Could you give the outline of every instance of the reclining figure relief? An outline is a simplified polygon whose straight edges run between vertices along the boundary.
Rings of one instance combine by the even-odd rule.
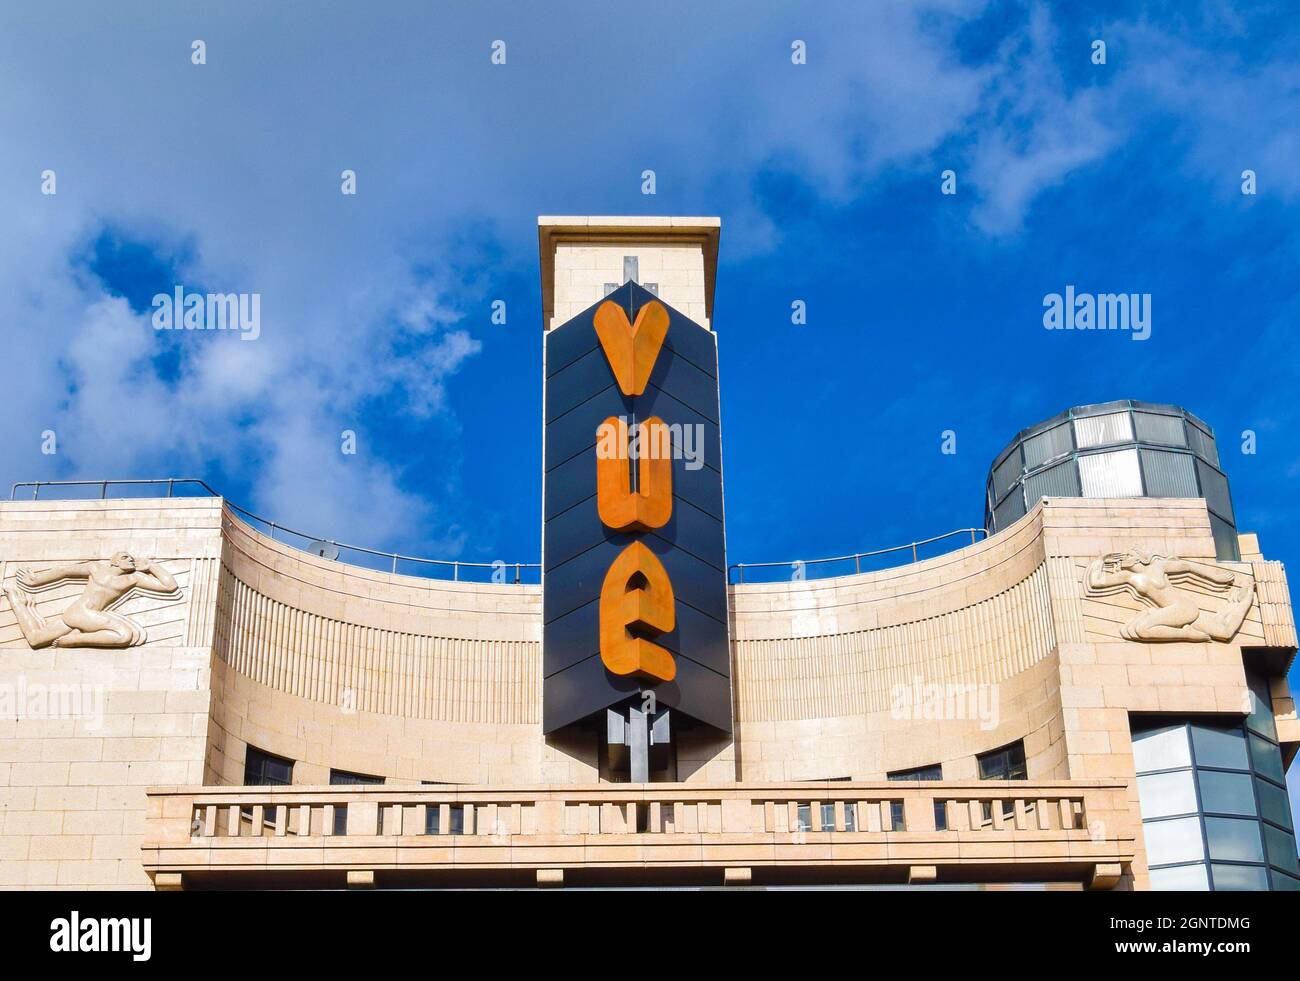
[[[1210,563],[1167,557],[1131,549],[1122,553],[1110,553],[1092,561],[1085,576],[1086,595],[1107,596],[1126,593],[1150,607],[1120,627],[1120,636],[1133,641],[1228,641],[1236,634],[1252,605],[1254,594],[1253,576]],[[1193,582],[1212,592],[1225,594],[1229,605],[1219,613],[1201,611],[1195,592],[1181,588],[1180,584]]]
[[[181,595],[171,572],[154,562],[121,551],[108,560],[63,564],[39,571],[19,567],[14,581],[5,585],[3,592],[10,602],[19,626],[29,645],[34,649],[50,647],[126,648],[143,644],[146,639],[145,630],[125,616],[110,609],[136,590],[172,597]],[[47,617],[40,615],[30,594],[68,580],[85,580],[86,586],[61,615]]]

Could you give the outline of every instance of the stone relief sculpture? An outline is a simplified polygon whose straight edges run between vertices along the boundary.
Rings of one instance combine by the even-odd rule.
[[[1121,626],[1120,633],[1125,639],[1139,641],[1228,641],[1235,635],[1253,604],[1254,579],[1249,575],[1208,563],[1166,557],[1131,549],[1122,553],[1111,553],[1095,559],[1084,576],[1087,596],[1107,596],[1125,592],[1151,607]],[[1195,594],[1178,586],[1190,580],[1214,592],[1227,593],[1228,607],[1219,613],[1202,612]]]
[[[38,571],[23,567],[17,570],[15,581],[5,586],[3,590],[11,605],[22,633],[32,648],[61,647],[123,648],[141,645],[146,639],[145,630],[125,616],[110,609],[136,590],[179,597],[179,589],[171,573],[156,563],[120,552],[108,560],[65,564]],[[81,593],[61,615],[45,618],[39,614],[29,593],[51,587],[67,580],[86,580],[86,585]]]

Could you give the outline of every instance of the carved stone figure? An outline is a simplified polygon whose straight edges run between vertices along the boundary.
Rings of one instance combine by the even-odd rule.
[[[160,565],[121,551],[108,560],[66,564],[35,572],[27,568],[17,569],[16,582],[4,586],[4,594],[9,600],[23,634],[32,648],[61,647],[123,648],[141,645],[146,639],[145,630],[124,616],[109,609],[136,589],[158,594],[178,594],[178,587],[171,573]],[[87,580],[84,590],[61,615],[45,619],[37,611],[28,592],[52,586],[66,580]]]
[[[1125,639],[1140,641],[1228,641],[1235,635],[1253,604],[1254,577],[1212,564],[1166,557],[1131,549],[1122,553],[1112,553],[1095,559],[1086,571],[1085,584],[1088,595],[1103,596],[1125,592],[1151,607],[1121,626],[1120,633]],[[1177,584],[1193,581],[1215,592],[1227,593],[1228,607],[1218,613],[1202,612],[1194,594]]]

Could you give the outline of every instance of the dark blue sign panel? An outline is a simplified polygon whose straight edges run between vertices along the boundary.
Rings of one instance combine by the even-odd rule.
[[[543,600],[544,731],[551,732],[651,689],[659,705],[729,732],[732,712],[724,527],[723,523],[716,338],[712,332],[667,306],[669,326],[643,394],[624,397],[594,327],[598,303],[545,336]],[[640,677],[613,675],[599,657],[600,591],[613,561],[634,541],[640,541],[660,560],[672,584],[676,617],[675,629],[654,637],[654,643],[673,653],[677,670],[673,681],[656,683]],[[602,523],[597,509],[597,446],[599,426],[613,416],[635,422],[658,416],[673,434],[671,519],[662,527],[636,534],[611,530]],[[630,281],[605,299],[621,305],[631,324],[644,305],[662,300]]]

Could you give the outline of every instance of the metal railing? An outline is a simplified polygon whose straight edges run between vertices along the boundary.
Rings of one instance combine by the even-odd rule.
[[[473,562],[427,558],[351,545],[297,531],[253,513],[227,500],[226,506],[252,524],[264,527],[271,538],[301,550],[321,554],[312,547],[322,543],[339,549],[339,559],[346,553],[362,560],[349,563],[367,568],[380,568],[373,560],[382,560],[383,570],[396,574],[424,575],[429,578],[448,578],[425,573],[449,570],[452,581],[462,581],[462,570],[474,576],[491,569],[488,577],[463,580],[502,583],[513,571],[513,584],[540,582],[541,563]],[[728,567],[729,583],[744,583],[746,570],[775,569],[793,570],[799,578],[806,578],[811,571],[814,578],[863,573],[863,561],[910,550],[913,563],[933,555],[921,556],[921,548],[959,536],[969,535],[971,545],[989,534],[984,528],[961,528],[933,537],[891,547],[839,556],[791,562],[736,563]],[[86,488],[98,494],[89,495],[108,500],[110,488],[166,488],[166,497],[222,497],[201,478],[162,478],[157,479],[33,481],[12,484],[10,500],[17,500],[18,489],[31,489],[31,500],[39,500],[42,488]],[[156,494],[122,494],[122,498],[160,496]],[[401,568],[402,564],[417,566],[421,571],[407,572]],[[834,569],[836,563],[844,564],[842,570]],[[199,493],[185,493],[198,488]]]
[[[971,545],[976,544],[980,536],[987,537],[988,533],[984,528],[962,528],[929,538],[886,548],[840,556],[789,562],[737,563],[729,566],[729,581],[733,584],[745,582],[745,570],[781,568],[794,573],[793,579],[809,578],[807,574],[810,569],[822,573],[811,578],[827,578],[837,575],[862,574],[864,560],[910,550],[913,563],[921,560],[920,548],[961,535],[969,535]],[[822,572],[833,563],[841,563],[845,565],[844,571]],[[854,565],[851,574],[846,566],[851,561]],[[935,557],[927,554],[925,558]],[[789,581],[791,575],[784,578]]]
[[[362,559],[348,563],[378,570],[381,565],[372,560],[382,560],[383,571],[446,579],[447,575],[432,575],[433,572],[449,572],[452,580],[503,584],[512,572],[514,584],[524,583],[526,574],[530,583],[540,582],[540,563],[506,563],[501,561],[489,563],[433,559],[351,545],[300,532],[255,514],[227,500],[226,506],[256,527],[261,525],[272,539],[313,554],[321,554],[312,547],[320,543],[338,549],[338,558],[345,561],[344,554]],[[39,500],[42,488],[84,488],[99,492],[82,498],[57,497],[58,500],[97,498],[108,499],[111,488],[166,488],[166,497],[222,497],[201,478],[165,478],[161,479],[34,481],[13,483],[10,500],[17,500],[18,489],[31,489],[31,500]],[[135,497],[156,497],[160,494],[124,494],[119,499]],[[491,570],[486,578],[477,578],[483,570]],[[401,568],[403,564],[416,566],[418,571]],[[474,578],[462,579],[463,572]],[[185,493],[197,489],[199,493]]]

